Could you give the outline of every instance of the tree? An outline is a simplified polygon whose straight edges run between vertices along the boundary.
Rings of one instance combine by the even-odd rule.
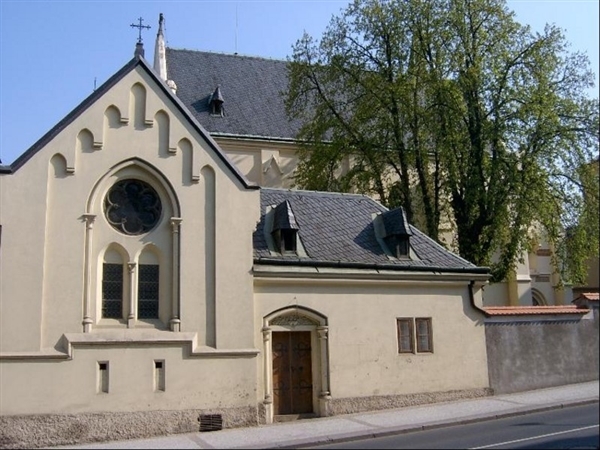
[[[582,221],[592,196],[583,197],[581,189],[585,181],[580,168],[598,156],[598,99],[589,99],[584,91],[594,83],[586,56],[569,53],[561,30],[548,25],[543,33],[535,34],[517,22],[502,0],[441,0],[434,2],[419,0],[356,0],[338,17],[334,17],[319,42],[305,34],[296,44],[289,66],[290,88],[285,102],[289,115],[304,121],[298,137],[303,143],[296,181],[299,186],[311,189],[354,191],[377,195],[387,207],[403,205],[410,220],[438,241],[440,226],[450,222],[454,227],[459,254],[477,265],[491,266],[494,281],[500,281],[510,273],[530,241],[528,236],[533,227],[541,230],[558,249],[566,227]],[[588,251],[579,246],[573,258],[583,259]],[[343,164],[350,160],[349,170],[342,171]]]

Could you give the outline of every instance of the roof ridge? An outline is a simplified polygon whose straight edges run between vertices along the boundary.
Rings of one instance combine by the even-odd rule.
[[[284,59],[270,57],[255,55],[251,55],[236,53],[219,52],[215,51],[200,50],[184,48],[167,47],[166,46],[167,50],[179,51],[183,51],[197,53],[212,54],[221,56],[241,58],[252,59],[258,59],[267,61],[287,63],[288,61]]]
[[[303,194],[316,195],[323,195],[341,197],[341,196],[348,197],[356,197],[368,199],[382,208],[386,208],[377,201],[365,194],[349,193],[329,191],[306,190],[302,189],[279,188],[267,187],[261,187],[260,190],[265,191],[286,192]]]

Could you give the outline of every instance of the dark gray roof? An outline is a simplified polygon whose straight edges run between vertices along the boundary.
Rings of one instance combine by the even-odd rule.
[[[392,210],[387,211],[384,213],[382,215],[385,231],[385,237],[396,235],[411,235],[410,226],[407,220],[406,215],[402,207],[399,207]]]
[[[362,265],[370,265],[401,270],[434,270],[452,272],[464,272],[487,273],[488,268],[480,268],[450,252],[409,224],[411,234],[410,243],[419,260],[389,259],[374,235],[373,215],[388,211],[385,207],[368,197],[362,195],[261,188],[261,219],[253,236],[255,263],[300,262],[309,265],[323,263],[327,265],[358,267]],[[279,205],[287,200],[291,206],[298,226],[298,235],[309,257],[271,255],[264,233],[266,207]]]
[[[202,126],[212,134],[227,134],[232,135],[287,139],[295,139],[301,122],[287,120],[282,93],[288,90],[287,61],[189,50],[167,48],[166,52],[168,77],[177,83],[177,96],[187,107]],[[223,100],[224,117],[210,115],[209,100],[219,85]]]

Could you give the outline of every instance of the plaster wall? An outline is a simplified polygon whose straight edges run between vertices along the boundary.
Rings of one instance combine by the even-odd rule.
[[[216,136],[215,139],[223,150],[245,176],[252,182],[264,187],[285,188],[294,188],[293,174],[298,164],[297,146],[285,142],[269,141],[222,137]]]
[[[256,361],[255,357],[223,358],[190,358],[182,346],[148,345],[97,345],[76,348],[73,360],[51,361],[3,361],[0,367],[0,376],[2,383],[1,415],[42,414],[75,414],[97,412],[120,412],[255,407]],[[155,364],[157,360],[163,362],[166,377],[164,391],[155,389]],[[99,391],[99,362],[108,363],[108,393]]]
[[[559,318],[510,318],[491,320],[486,320],[485,326],[490,382],[490,387],[497,393],[506,393],[537,389],[573,383],[597,380],[599,372],[599,352],[598,341],[599,333],[597,308],[595,312],[591,312],[579,320]]]
[[[467,283],[370,282],[354,280],[282,280],[262,279],[255,283],[256,321],[281,308],[299,306],[311,309],[326,317],[329,329],[328,339],[330,390],[333,399],[387,395],[393,395],[484,388],[488,387],[488,380],[482,315],[470,306]],[[432,317],[433,353],[398,354],[396,319],[403,317]]]
[[[0,415],[213,408],[256,408],[256,367],[252,296],[252,234],[259,217],[259,191],[246,189],[238,178],[142,68],[136,67],[59,132],[14,173],[0,176],[0,195],[2,234],[0,296]],[[160,307],[158,320],[109,320],[101,318],[101,281],[103,253],[109,246],[120,249],[124,263],[139,263],[145,250],[151,250],[160,264]],[[114,181],[131,176],[148,182],[156,189],[164,208],[157,227],[145,234],[130,237],[113,229],[104,216],[103,198]],[[193,334],[196,351],[231,350],[230,356],[186,356],[188,344],[171,346],[152,331],[170,330],[175,308],[179,315],[181,331]],[[91,347],[75,347],[67,358],[63,334],[102,335]],[[155,393],[151,387],[154,360],[165,360],[167,375],[167,391]],[[109,361],[111,390],[108,394],[97,394],[98,361]],[[89,269],[90,331],[85,334],[82,322],[86,308],[86,274]],[[143,345],[125,343],[140,329],[151,333]],[[175,238],[171,218],[182,219]],[[86,227],[86,214],[96,218]],[[90,259],[86,262],[86,252],[89,247]]]

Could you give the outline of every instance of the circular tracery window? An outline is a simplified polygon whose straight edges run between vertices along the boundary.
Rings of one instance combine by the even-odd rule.
[[[105,215],[108,221],[113,227],[119,231],[129,235],[137,235],[145,233],[149,231],[156,226],[160,218],[162,210],[162,206],[158,195],[154,189],[148,184],[142,181],[133,179],[126,179],[118,182],[111,187],[106,196],[104,202]]]

